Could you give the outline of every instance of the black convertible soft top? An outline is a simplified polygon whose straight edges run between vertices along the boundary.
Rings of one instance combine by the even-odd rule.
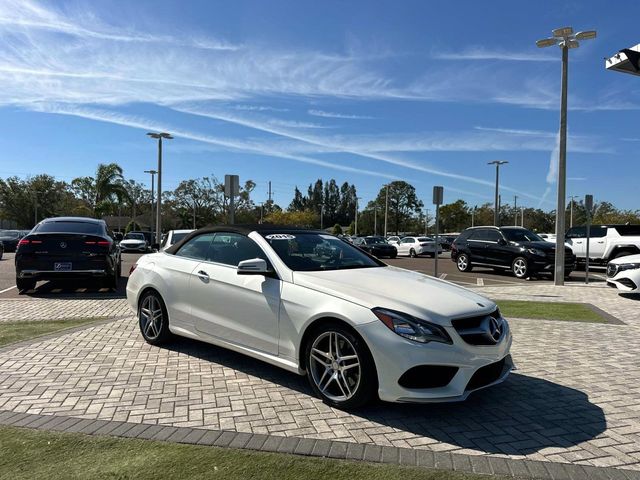
[[[185,243],[194,237],[204,233],[222,232],[235,233],[246,235],[255,231],[261,234],[280,233],[286,234],[287,233],[293,234],[303,232],[310,233],[327,234],[327,231],[297,227],[267,224],[241,224],[239,225],[222,225],[205,227],[192,232],[180,241],[165,250],[166,253],[173,254]]]

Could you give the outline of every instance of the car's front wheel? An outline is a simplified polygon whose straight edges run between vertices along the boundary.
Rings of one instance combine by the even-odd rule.
[[[463,253],[457,256],[456,263],[457,267],[460,272],[470,272],[473,268],[471,264],[470,260],[467,254]]]
[[[36,285],[36,281],[32,279],[16,278],[16,285],[17,289],[19,292],[23,292],[34,289]]]
[[[375,399],[377,388],[377,377],[374,362],[368,349],[362,339],[353,334],[350,330],[337,324],[320,327],[314,331],[306,345],[305,354],[308,379],[313,390],[325,403],[333,407],[346,409],[359,407]]]
[[[417,257],[417,255],[414,249],[412,247],[409,252],[409,257],[413,258]]]
[[[527,262],[526,258],[522,257],[517,257],[512,264],[512,271],[515,276],[520,279],[525,278],[529,276],[528,262]]]
[[[166,307],[160,295],[154,291],[150,290],[144,293],[139,303],[138,314],[140,331],[145,341],[153,345],[160,345],[168,342],[173,336],[169,329],[168,315]]]

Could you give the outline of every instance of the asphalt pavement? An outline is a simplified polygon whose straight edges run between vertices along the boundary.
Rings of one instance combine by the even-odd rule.
[[[122,253],[123,264],[122,271],[123,276],[117,291],[111,291],[96,281],[76,282],[39,282],[36,289],[25,294],[30,297],[55,298],[63,297],[82,298],[124,298],[127,279],[131,267],[141,255],[136,253]],[[528,282],[533,282],[537,284],[551,283],[552,279],[550,275],[544,277],[527,280],[515,278],[510,272],[495,271],[490,268],[475,267],[472,272],[463,273],[458,271],[455,263],[451,261],[450,254],[446,251],[438,258],[438,277],[445,280],[464,286],[485,286],[516,285]],[[0,263],[0,298],[21,298],[15,286],[15,280],[14,253],[5,253]],[[398,257],[394,259],[383,259],[387,264],[416,271],[434,276],[435,260],[428,257],[411,258],[407,257]],[[590,271],[590,282],[601,282],[605,280],[604,269]],[[569,282],[584,283],[585,278],[583,271],[572,272]]]

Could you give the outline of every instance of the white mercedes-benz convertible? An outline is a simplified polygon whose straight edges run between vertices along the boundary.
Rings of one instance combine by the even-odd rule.
[[[509,352],[512,340],[508,324],[492,301],[456,285],[419,273],[389,266],[337,237],[318,231],[260,225],[256,226],[221,226],[197,230],[166,251],[142,256],[133,267],[127,285],[127,301],[137,313],[142,336],[151,345],[161,345],[177,335],[207,342],[237,351],[307,377],[315,393],[330,406],[353,409],[375,398],[395,402],[463,401],[471,392],[503,381],[514,367]]]

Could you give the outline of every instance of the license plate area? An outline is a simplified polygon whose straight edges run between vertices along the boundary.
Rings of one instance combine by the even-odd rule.
[[[72,262],[55,262],[54,265],[54,271],[59,272],[71,271],[72,269]]]

